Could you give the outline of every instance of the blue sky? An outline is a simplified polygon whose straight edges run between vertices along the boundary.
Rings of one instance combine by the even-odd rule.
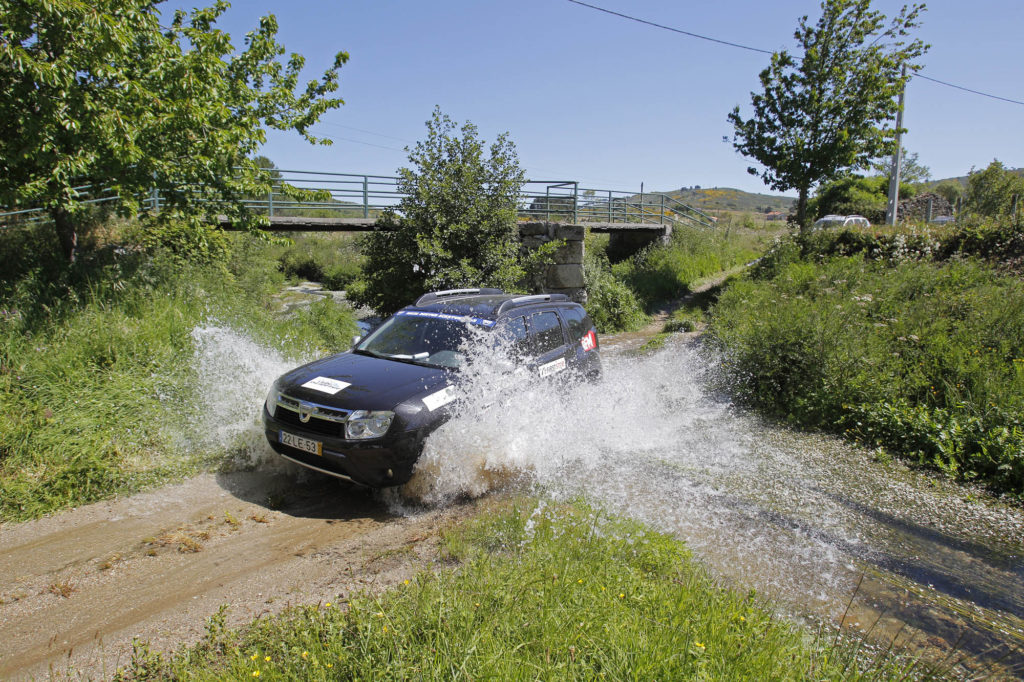
[[[596,188],[666,190],[692,185],[736,187],[750,191],[768,191],[759,178],[746,174],[748,162],[721,139],[732,132],[725,116],[737,103],[745,108],[769,55],[723,46],[614,17],[562,0],[338,0],[237,0],[218,24],[232,35],[237,48],[262,14],[274,13],[280,25],[279,39],[289,50],[305,55],[310,78],[324,69],[340,49],[352,55],[340,76],[344,107],[327,113],[315,131],[336,140],[331,147],[312,147],[295,135],[273,134],[263,150],[281,168],[390,175],[408,159],[403,149],[423,136],[425,123],[435,105],[458,121],[472,120],[487,141],[507,130],[530,179],[571,179]],[[905,144],[937,178],[964,174],[997,158],[1010,167],[1024,166],[1024,106],[976,96],[917,78],[907,88]],[[918,35],[933,46],[922,62],[927,76],[1024,102],[1024,0],[938,0],[930,4]],[[819,16],[819,2],[810,0],[720,0],[700,3],[665,0],[587,0],[592,4],[688,31],[769,50],[795,47],[792,35],[800,15]],[[903,2],[876,0],[875,7],[892,17]],[[170,0],[164,8],[189,7],[205,3]]]

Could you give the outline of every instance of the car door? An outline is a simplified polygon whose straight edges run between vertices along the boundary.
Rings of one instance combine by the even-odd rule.
[[[563,323],[557,313],[553,310],[539,310],[530,314],[527,318],[528,330],[534,355],[534,359],[531,365],[536,368],[537,374],[542,377],[552,376],[560,373],[567,369],[571,353]]]

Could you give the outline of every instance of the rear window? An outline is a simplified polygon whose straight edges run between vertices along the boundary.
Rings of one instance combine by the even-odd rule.
[[[560,310],[567,323],[570,337],[571,340],[576,341],[583,337],[593,326],[592,322],[587,315],[586,311],[581,307],[573,307],[571,308],[561,308]]]
[[[534,340],[536,352],[542,354],[558,348],[564,344],[564,339],[559,319],[556,313],[549,311],[533,313],[530,318],[530,330]]]

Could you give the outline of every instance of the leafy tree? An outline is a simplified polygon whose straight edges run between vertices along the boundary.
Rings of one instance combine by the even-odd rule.
[[[973,171],[969,174],[965,202],[967,209],[980,215],[993,216],[1005,215],[1011,213],[1015,194],[1018,202],[1024,201],[1024,177],[1013,171],[1005,168],[1001,162],[994,160],[988,167],[981,171]]]
[[[944,180],[934,187],[932,191],[938,194],[955,206],[958,199],[962,197],[964,192],[964,188],[961,182],[957,180]]]
[[[550,252],[550,248],[528,257],[521,255],[517,222],[517,202],[524,178],[514,145],[505,133],[499,136],[485,155],[485,146],[472,122],[459,125],[436,107],[427,125],[427,136],[409,152],[410,168],[399,168],[398,190],[403,196],[396,210],[385,213],[378,228],[364,237],[363,286],[349,292],[358,303],[369,305],[384,315],[395,311],[429,290],[485,286],[513,289],[520,285],[531,267]]]
[[[229,4],[223,1],[160,21],[159,0],[0,0],[0,89],[6,96],[0,124],[0,204],[10,208],[43,207],[51,214],[64,255],[72,261],[78,248],[78,228],[89,209],[86,201],[100,190],[122,197],[118,210],[128,216],[157,206],[145,200],[158,190],[161,211],[152,211],[154,221],[185,220],[196,226],[222,215],[249,228],[259,221],[239,201],[246,196],[267,194],[271,177],[252,157],[264,140],[266,128],[295,131],[312,143],[325,143],[308,132],[326,110],[340,106],[343,100],[329,96],[338,88],[338,72],[349,56],[342,51],[319,79],[298,84],[305,59],[294,53],[283,62],[284,48],[276,41],[277,23],[273,16],[262,17],[258,27],[246,36],[244,50],[236,53],[228,35],[214,26]]]
[[[808,201],[807,215],[813,219],[829,214],[849,215],[853,214],[865,216],[871,223],[879,224],[884,221],[886,212],[889,178],[883,175],[865,176],[850,174],[820,184],[816,189],[814,198]],[[901,198],[911,198],[916,194],[917,186],[901,183],[899,193]]]
[[[929,168],[920,163],[916,152],[907,152],[904,148],[902,156],[900,172],[900,183],[920,183],[928,181],[932,175]],[[887,183],[891,175],[892,168],[891,157],[874,161],[871,166],[877,173],[885,176]],[[900,194],[902,197],[902,188]]]
[[[917,24],[923,5],[904,6],[897,17],[887,24],[885,15],[871,9],[871,0],[823,0],[821,16],[815,25],[809,25],[807,16],[802,17],[794,34],[804,53],[799,60],[785,50],[773,53],[770,65],[759,74],[763,93],[751,93],[754,116],[745,120],[738,106],[728,116],[734,127],[733,145],[738,151],[760,163],[763,168],[747,168],[751,174],[758,175],[774,190],[797,189],[796,220],[803,230],[810,226],[806,206],[812,186],[837,177],[848,169],[867,167],[873,158],[893,153],[896,130],[889,123],[898,111],[897,97],[908,78],[900,70],[919,68],[912,63],[928,49],[919,39],[909,43],[904,39]]]

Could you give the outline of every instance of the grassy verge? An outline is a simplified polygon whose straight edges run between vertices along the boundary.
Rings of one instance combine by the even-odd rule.
[[[676,227],[669,243],[649,246],[624,261],[612,264],[607,257],[608,235],[587,235],[585,272],[588,294],[587,309],[601,333],[637,330],[649,321],[647,313],[659,303],[676,299],[691,291],[695,284],[706,277],[722,272],[753,259],[760,253],[770,235],[764,231],[741,230],[714,231]]]
[[[979,479],[1001,491],[1020,496],[1024,491],[1024,285],[1018,277],[1002,275],[989,263],[964,257],[971,254],[951,245],[982,244],[1004,247],[1007,241],[953,233],[939,238],[928,235],[820,234],[805,242],[782,242],[762,262],[753,277],[727,288],[714,310],[710,334],[725,355],[727,380],[738,399],[791,422],[833,429],[870,445],[884,447],[962,479]]]
[[[913,664],[884,656],[861,671],[857,656],[867,660],[867,651],[838,645],[780,620],[753,596],[728,590],[710,580],[677,540],[581,506],[548,507],[531,503],[498,513],[487,514],[445,534],[443,550],[459,568],[429,572],[382,595],[357,597],[343,605],[302,606],[237,630],[225,629],[217,617],[200,644],[163,656],[138,646],[131,666],[120,672],[120,679],[454,679],[887,679],[913,674]]]
[[[223,457],[225,453],[196,447],[189,437],[197,403],[193,329],[209,321],[243,330],[256,340],[293,358],[346,345],[355,329],[351,314],[327,301],[283,319],[272,312],[271,297],[284,281],[267,246],[243,234],[231,240],[228,260],[201,267],[183,266],[179,259],[122,248],[102,248],[88,254],[72,267],[46,260],[46,249],[27,249],[23,243],[0,245],[17,249],[17,271],[6,271],[0,290],[0,520],[21,520],[186,475]],[[9,238],[24,241],[25,233]]]

